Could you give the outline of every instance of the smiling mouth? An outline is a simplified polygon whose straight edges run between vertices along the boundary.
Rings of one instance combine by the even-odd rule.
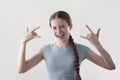
[[[62,39],[63,39],[65,34],[61,34],[63,35],[56,35],[57,38]]]

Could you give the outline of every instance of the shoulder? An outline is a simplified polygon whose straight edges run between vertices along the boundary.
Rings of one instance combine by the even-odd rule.
[[[89,47],[85,45],[79,43],[75,43],[76,47],[80,49],[89,49]]]
[[[53,44],[44,44],[46,45],[42,45],[40,48],[40,52],[43,56],[44,58],[47,54],[48,56],[48,53],[50,53],[52,49]]]
[[[89,52],[90,48],[87,46],[79,43],[75,43],[78,53],[79,57],[80,57],[81,61],[85,59],[87,53]]]
[[[44,44],[46,45],[42,45],[41,48],[46,48],[50,46],[50,44]]]
[[[44,50],[49,49],[54,45],[52,44],[44,44],[46,45],[42,45],[40,48],[40,50]]]

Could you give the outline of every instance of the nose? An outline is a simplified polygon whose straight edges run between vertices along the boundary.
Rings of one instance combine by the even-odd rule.
[[[57,29],[57,33],[60,33],[61,32],[61,28],[58,27]]]

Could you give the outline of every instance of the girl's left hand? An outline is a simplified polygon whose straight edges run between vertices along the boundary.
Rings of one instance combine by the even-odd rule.
[[[97,33],[94,33],[88,25],[86,25],[86,26],[89,31],[89,33],[85,36],[79,36],[81,37],[88,40],[89,42],[95,46],[99,43],[99,37],[100,27],[97,31]]]

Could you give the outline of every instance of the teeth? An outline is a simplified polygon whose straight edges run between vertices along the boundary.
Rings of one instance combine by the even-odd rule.
[[[63,35],[59,35],[57,36],[61,36]]]
[[[63,38],[64,34],[60,35],[55,35],[58,36],[56,37]]]
[[[64,36],[64,34],[62,35],[56,35],[60,37],[63,36]]]
[[[57,36],[63,36],[65,34],[57,34]]]

